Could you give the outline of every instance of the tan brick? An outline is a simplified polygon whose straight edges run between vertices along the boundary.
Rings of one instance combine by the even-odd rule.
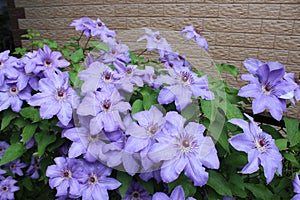
[[[280,14],[279,18],[282,19],[298,19],[299,21],[300,17],[300,6],[299,4],[295,5],[283,4],[281,4]]]
[[[230,18],[236,19],[243,18],[247,17],[248,13],[248,5],[246,4],[220,4],[219,7],[219,17]]]
[[[205,3],[233,3],[233,0],[205,0]]]
[[[127,4],[129,5],[114,5],[115,15],[116,16],[138,16],[139,14],[139,6],[137,5],[131,4]]]
[[[228,59],[230,58],[229,53],[229,47],[219,46],[210,46],[209,51],[210,54],[212,55],[213,59]]]
[[[128,16],[127,21],[127,27],[130,28],[137,28],[150,27],[150,18],[146,17],[133,17],[129,18]]]
[[[103,4],[103,0],[96,0],[98,1],[92,0],[71,0],[73,1],[67,0],[50,0],[52,1],[46,0],[27,0],[29,1],[23,0],[15,0],[15,6],[18,7],[39,7],[47,5],[48,6],[57,6],[76,5],[80,5],[85,4],[83,5],[92,4]],[[119,0],[117,1],[120,2]]]
[[[58,18],[54,20],[52,19],[20,19],[18,20],[20,29],[39,29],[43,30],[58,29],[69,29],[73,28],[69,26],[71,23],[73,19],[69,18]]]
[[[218,17],[219,7],[219,5],[217,4],[191,4],[191,16],[196,17]]]
[[[102,17],[102,19],[105,23],[107,27],[110,27],[108,28],[112,30],[119,29],[127,29],[127,18],[125,17]]]
[[[249,1],[243,0],[233,0],[233,3],[235,3],[247,4],[252,3],[263,3],[263,1],[261,0],[253,0]]]
[[[291,3],[299,3],[299,1],[297,0],[264,0],[265,3],[274,3],[278,4],[278,3],[282,4],[286,4],[287,3],[288,4],[289,3],[293,4]]]
[[[242,45],[246,46],[247,47],[251,47],[268,48],[274,48],[274,44],[275,36],[273,35],[268,35],[250,34],[245,34],[245,39]]]
[[[294,21],[293,32],[294,35],[300,35],[300,20],[296,20],[298,21]]]
[[[185,23],[186,24],[188,20],[185,20],[185,18],[181,18],[167,17],[162,17],[158,18],[150,18],[150,26],[154,28],[159,28],[167,30],[182,30],[182,29]]]
[[[262,29],[262,33],[266,33],[277,34],[291,34],[293,29],[293,21],[291,20],[263,20]]]
[[[221,32],[217,32],[216,35],[216,45],[226,46],[230,46],[232,43],[232,37],[233,33],[227,33]]]
[[[202,3],[206,1],[204,0],[178,0],[175,2],[180,3]]]
[[[127,1],[124,0],[104,0],[104,4],[123,4]]]
[[[268,49],[264,49],[260,48],[258,52],[258,59],[264,62],[272,61],[276,62],[275,61],[279,62],[286,65],[288,56],[288,51],[282,50]]]
[[[290,64],[294,64],[298,65],[297,68],[298,69],[299,69],[300,59],[300,51],[289,51],[288,58],[288,63]]]
[[[208,19],[204,19],[203,24],[203,29],[206,31],[214,31],[227,32],[231,30],[231,21],[229,20],[217,18],[210,18]]]
[[[183,18],[181,26],[180,30],[181,30],[186,26],[193,25],[194,27],[195,28],[201,31],[203,30],[203,19],[199,18]]]
[[[248,58],[256,58],[258,55],[258,48],[253,48],[237,47],[230,47],[229,52],[230,52],[229,55],[230,59],[234,60],[238,60],[243,61]]]
[[[42,35],[41,36],[40,38],[45,39],[45,38],[55,40],[55,41],[59,40],[64,41],[64,40],[68,40],[72,37],[75,38],[79,38],[81,32],[77,31],[74,29],[66,29],[68,30],[62,29],[64,30],[35,30]]]
[[[207,41],[209,46],[214,45],[219,45],[215,43],[216,39],[216,33],[210,32],[201,32],[202,37],[204,37]]]
[[[190,14],[190,5],[188,4],[167,4],[165,5],[164,6],[164,16],[177,16],[175,17],[189,16]]]
[[[140,4],[139,7],[139,16],[162,16],[164,11],[164,5],[160,5],[156,4],[158,5],[150,4]]]
[[[264,18],[269,19],[278,19],[280,11],[280,5],[276,5],[262,4],[249,4],[249,13],[248,17],[251,18],[256,18],[260,19]]]
[[[231,27],[232,31],[236,32],[247,33],[259,33],[261,32],[261,28],[262,22],[260,19],[233,19],[232,22]]]
[[[296,50],[300,51],[300,36],[276,36],[275,39],[275,45],[274,45],[276,49],[294,50]]]

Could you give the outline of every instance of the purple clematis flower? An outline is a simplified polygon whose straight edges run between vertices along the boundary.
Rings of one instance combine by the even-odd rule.
[[[51,49],[46,45],[44,45],[44,48],[37,51],[37,55],[34,61],[36,64],[35,68],[32,68],[32,72],[31,70],[28,70],[27,73],[29,73],[33,72],[34,74],[38,74],[39,72],[43,72],[43,74],[47,77],[54,73],[59,71],[58,68],[64,68],[70,65],[70,64],[67,60],[63,59],[59,59],[63,56],[62,55],[60,52],[56,51],[51,51]]]
[[[91,30],[90,28],[93,24],[94,23],[92,19],[88,17],[82,17],[82,18],[75,20],[73,20],[71,24],[70,25],[70,26],[74,26],[77,31],[81,31],[85,36],[90,37],[91,35]]]
[[[213,141],[210,137],[203,135],[205,128],[203,125],[197,123],[191,122],[184,127],[185,120],[181,115],[173,111],[167,113],[165,117],[166,121],[165,125],[163,129],[163,133],[161,137],[157,138],[158,143],[155,143],[149,151],[148,156],[153,162],[157,163],[162,161],[161,172],[162,180],[167,183],[174,181],[179,176],[182,171],[184,171],[185,175],[193,181],[195,186],[201,186],[205,185],[208,179],[208,174],[203,166],[214,169],[219,169],[219,161]]]
[[[150,200],[152,199],[149,193],[143,188],[139,182],[132,181],[127,191],[122,199],[123,200]]]
[[[159,31],[155,32],[154,33],[151,29],[145,28],[144,29],[146,33],[146,34],[137,40],[138,42],[145,39],[147,40],[147,43],[146,47],[148,51],[158,50],[159,53],[162,58],[166,52],[168,52],[172,51],[171,45],[167,42],[167,40],[160,35]]]
[[[14,57],[10,56],[9,55],[10,51],[8,50],[5,51],[0,53],[0,85],[1,87],[4,83],[5,77],[9,79],[15,79],[17,78],[19,73],[15,67],[19,66],[18,65],[18,59]]]
[[[69,77],[67,73],[57,73],[59,74],[54,73],[50,76],[46,78],[41,79],[39,82],[39,89],[41,92],[34,95],[31,98],[28,102],[31,106],[40,106],[40,112],[41,118],[45,119],[49,119],[56,115],[61,123],[66,126],[68,125],[72,118],[73,109],[76,109],[79,102],[79,97],[69,84]]]
[[[124,130],[124,126],[120,114],[126,114],[127,111],[131,109],[130,103],[122,101],[123,97],[119,93],[117,89],[112,90],[114,91],[91,92],[87,93],[78,108],[77,112],[79,115],[86,116],[90,115],[95,117],[90,121],[90,130],[92,134],[96,134],[100,132],[104,128],[105,131],[110,132],[115,131],[120,128]]]
[[[10,146],[7,142],[3,141],[0,141],[0,159],[1,159],[6,149]]]
[[[155,179],[157,184],[158,184],[162,181],[160,173],[160,169],[150,172],[146,172],[140,173],[139,177],[144,181],[147,182],[152,178],[154,178]]]
[[[184,190],[183,189],[181,185],[180,185],[176,187],[175,187],[172,192],[170,197],[168,197],[165,193],[161,192],[157,192],[153,195],[152,200],[182,200],[186,199],[185,196]],[[188,197],[187,200],[196,200],[196,199],[192,197]]]
[[[200,31],[196,29],[191,25],[190,26],[186,26],[181,32],[181,34],[187,33],[186,34],[186,39],[189,40],[193,38],[194,38],[198,45],[198,46],[203,47],[207,52],[208,50],[208,44],[205,38],[204,38],[200,35]]]
[[[40,165],[40,159],[37,159],[33,157],[32,156],[30,165],[26,171],[26,174],[30,176],[31,179],[37,179],[41,176],[39,175]]]
[[[118,188],[121,184],[120,182],[113,178],[107,177],[111,174],[112,170],[112,169],[108,168],[100,163],[98,162],[92,163],[88,163],[83,161],[83,167],[84,171],[83,175],[79,180],[81,184],[81,188],[82,198],[84,200],[108,200],[109,198],[107,190],[113,190]]]
[[[287,73],[284,75],[284,79],[292,83],[293,84],[295,83],[297,86],[295,90],[294,91],[294,96],[297,101],[300,101],[300,80],[296,78],[294,73]],[[292,99],[289,99],[294,103],[293,97]]]
[[[81,196],[80,189],[80,184],[78,180],[82,176],[83,170],[81,162],[71,158],[57,157],[54,159],[55,163],[56,164],[48,166],[46,173],[46,176],[49,177],[49,184],[52,189],[55,188],[57,189],[56,197],[62,197],[68,196],[72,198],[77,198]]]
[[[3,200],[11,200],[15,199],[14,197],[14,193],[20,189],[17,185],[16,187],[15,184],[18,182],[12,178],[10,176],[2,180],[0,180],[0,199]]]
[[[181,112],[188,104],[192,103],[192,96],[196,97],[200,97],[207,100],[211,100],[214,99],[214,95],[209,89],[209,84],[206,75],[199,78],[196,73],[192,72],[192,71],[185,67],[179,67],[181,68],[168,69],[170,77],[165,75],[160,79],[164,82],[169,85],[162,88],[159,94],[158,99],[159,104],[168,104],[175,101],[176,109]]]
[[[95,91],[98,89],[109,91],[113,90],[115,86],[115,83],[122,77],[121,75],[104,64],[100,62],[96,61],[96,62],[92,63],[87,69],[80,72],[79,72],[78,76],[81,80],[85,81],[84,82],[81,88],[82,93],[86,93],[90,91]]]
[[[253,97],[252,108],[254,114],[260,113],[267,109],[269,109],[271,116],[277,120],[281,120],[283,114],[286,110],[286,104],[285,100],[293,98],[293,91],[297,88],[296,84],[290,82],[283,79],[285,72],[284,66],[280,63],[274,62],[263,63],[257,67],[257,65],[262,63],[256,62],[248,62],[247,65],[250,70],[256,74],[245,75],[247,76],[242,76],[242,79],[250,81],[250,84],[242,87],[237,95],[244,97]],[[251,63],[254,63],[252,69],[251,67]],[[255,72],[255,67],[257,69]]]
[[[93,36],[98,36],[100,37],[102,41],[106,41],[109,38],[114,38],[116,35],[115,31],[109,30],[103,22],[98,18],[97,20],[92,20],[92,23],[88,24],[87,25],[88,28],[90,28],[92,37]]]
[[[241,173],[246,174],[250,174],[255,172],[259,169],[259,165],[262,165],[264,169],[264,174],[267,180],[267,184],[271,182],[277,169],[280,176],[282,173],[282,167],[281,160],[282,162],[282,157],[278,149],[275,144],[274,139],[268,134],[262,131],[258,125],[254,122],[253,118],[245,114],[245,115],[250,121],[250,123],[241,119],[233,119],[229,120],[229,122],[238,126],[243,129],[243,133],[232,136],[229,140],[229,142],[236,150],[246,152],[248,155],[248,164],[242,168]]]
[[[156,89],[157,88],[159,88],[162,83],[157,82],[157,77],[158,77],[155,72],[154,68],[151,66],[145,66],[144,72],[143,81],[149,85],[147,86],[149,86]]]
[[[300,198],[300,182],[299,177],[297,172],[293,181],[293,190],[296,194],[297,193],[291,200],[299,200]]]
[[[163,58],[160,58],[160,62],[165,63],[165,66],[168,68],[189,67],[187,68],[191,69],[191,67],[190,63],[186,60],[185,56],[183,56],[176,52],[166,52]]]
[[[7,109],[9,106],[15,112],[20,112],[22,105],[24,100],[27,101],[31,98],[31,88],[29,87],[23,88],[25,89],[20,89],[17,84],[14,83],[10,84],[6,82],[3,82],[5,83],[1,86],[0,87],[0,111]]]
[[[154,164],[147,156],[147,154],[152,145],[156,142],[156,138],[159,137],[159,134],[163,126],[165,121],[162,114],[160,110],[158,110],[155,106],[151,106],[150,110],[140,112],[133,114],[133,118],[138,121],[138,125],[136,122],[132,121],[126,130],[126,135],[131,135],[127,140],[126,144],[126,148],[131,150],[133,152],[139,152],[142,158],[141,161],[143,166],[146,171]]]
[[[5,164],[6,167],[10,169],[10,171],[14,174],[16,174],[20,176],[23,176],[23,171],[21,170],[27,166],[24,162],[23,164],[20,159],[17,159],[17,160],[9,162],[10,163]]]

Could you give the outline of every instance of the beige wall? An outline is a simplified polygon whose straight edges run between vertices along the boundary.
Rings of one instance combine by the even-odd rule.
[[[110,29],[118,30],[122,30],[145,27],[150,27],[156,29],[181,30],[183,26],[192,24],[201,30],[203,35],[208,41],[210,46],[209,53],[217,64],[224,62],[233,64],[237,66],[244,72],[241,62],[249,57],[257,58],[263,61],[277,61],[285,64],[287,70],[295,72],[298,77],[300,74],[300,0],[167,0],[163,1],[159,0],[50,0],[15,0],[15,7],[25,7],[25,15],[26,19],[19,19],[19,28],[24,29],[34,29],[41,33],[43,37],[52,39],[63,42],[70,37],[76,37],[79,33],[69,26],[72,20],[84,16],[88,16],[92,18],[101,18]],[[127,36],[120,36],[121,40],[125,43],[137,39],[131,35]],[[243,83],[234,80],[229,76],[224,76],[234,85],[239,85]],[[298,104],[298,108],[290,109],[300,118],[300,109]],[[195,51],[188,46],[186,50],[189,52]],[[176,42],[176,38],[171,43]]]

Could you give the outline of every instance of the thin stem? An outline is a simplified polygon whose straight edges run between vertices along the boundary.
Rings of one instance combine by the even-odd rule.
[[[91,38],[91,37],[92,36],[88,37],[88,39],[85,44],[84,48],[84,52],[85,51],[89,42]]]
[[[144,49],[141,53],[136,56],[139,57],[148,50],[146,49]]]
[[[83,35],[83,32],[81,32],[81,34],[79,38],[77,40],[77,45],[80,46],[79,42],[81,39]]]

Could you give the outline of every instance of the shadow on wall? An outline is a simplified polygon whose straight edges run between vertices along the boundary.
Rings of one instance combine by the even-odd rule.
[[[14,48],[14,46],[13,39],[11,29],[9,22],[9,18],[6,1],[4,0],[0,0],[0,38],[0,52],[4,51],[5,50],[11,50],[11,52]]]

